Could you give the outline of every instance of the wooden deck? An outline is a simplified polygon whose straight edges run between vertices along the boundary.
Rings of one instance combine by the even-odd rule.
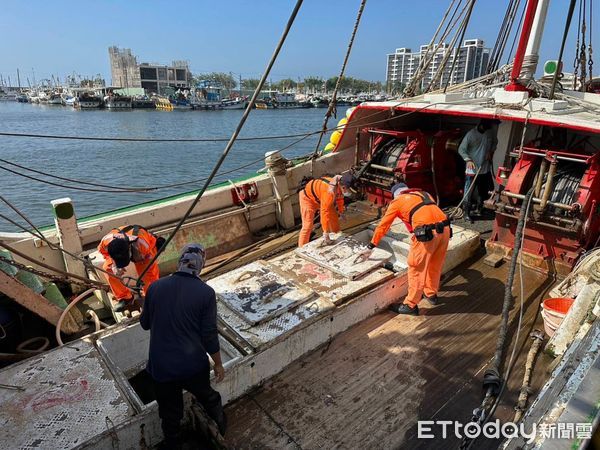
[[[508,263],[495,270],[483,264],[483,257],[479,256],[456,269],[446,277],[439,305],[432,307],[423,300],[420,317],[397,316],[390,312],[382,312],[339,335],[328,344],[299,360],[257,390],[227,408],[230,427],[226,437],[231,448],[291,449],[410,448],[457,448],[458,440],[454,438],[417,440],[417,420],[457,420],[466,423],[475,407],[481,403],[481,383],[483,372],[494,353]],[[542,329],[537,307],[553,280],[525,269],[525,313],[519,348],[519,357],[509,383],[508,390],[495,416],[503,420],[513,420],[513,408],[522,379],[525,357],[530,345],[529,333],[535,327]],[[534,387],[536,392],[544,382],[548,361],[545,355],[539,358],[534,375]],[[482,439],[473,448],[495,448],[499,443]],[[511,318],[517,317],[518,307],[512,307]],[[516,319],[508,335],[512,336],[516,326]]]

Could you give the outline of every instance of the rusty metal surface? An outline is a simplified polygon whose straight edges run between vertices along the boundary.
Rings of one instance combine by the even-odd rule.
[[[365,261],[360,261],[358,256],[361,250],[367,249],[366,245],[351,236],[340,234],[335,240],[333,245],[323,246],[323,238],[317,239],[295,250],[297,254],[304,258],[336,273],[350,280],[354,280],[381,266],[391,258],[391,253],[376,247],[369,259]]]
[[[346,300],[394,276],[393,272],[383,268],[379,268],[356,280],[349,280],[342,276],[320,266],[315,263],[305,259],[295,253],[291,252],[275,258],[269,261],[275,268],[301,284],[310,288],[320,296],[327,298],[337,305],[342,303]]]
[[[297,284],[274,271],[272,267],[266,261],[257,261],[220,276],[207,282],[215,291],[220,301],[224,302],[230,310],[237,314],[250,325],[254,325],[265,322],[314,297],[314,291]]]
[[[237,314],[232,311],[222,302],[217,302],[217,306],[218,316],[230,326],[234,330],[256,351],[258,351],[267,344],[291,332],[297,327],[305,322],[316,318],[326,312],[334,308],[333,303],[325,298],[318,298],[315,300],[303,303],[293,310],[284,313],[266,322],[253,326],[250,325]]]
[[[69,449],[125,420],[134,412],[120,391],[98,352],[90,343],[83,341],[76,342],[12,366],[0,371],[0,382],[21,387],[25,390],[12,390],[0,389],[0,448],[21,449]]]

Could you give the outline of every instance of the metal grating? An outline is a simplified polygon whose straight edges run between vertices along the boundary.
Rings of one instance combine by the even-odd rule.
[[[25,391],[0,389],[0,427],[3,431],[0,437],[0,448],[23,449],[70,449],[120,423],[129,418],[134,412],[117,387],[117,383],[110,374],[99,353],[88,341],[77,341],[71,344],[29,359],[0,371],[0,379],[3,383],[23,387]]]
[[[217,308],[219,317],[229,325],[233,329],[256,351],[258,351],[267,344],[278,338],[291,332],[293,329],[309,320],[314,319],[326,312],[334,308],[333,303],[327,299],[323,298],[318,298],[315,300],[307,302],[300,305],[292,311],[288,311],[266,322],[253,326],[250,325],[237,314],[232,311],[222,302],[217,302]]]
[[[349,280],[354,280],[361,277],[386,263],[392,256],[390,252],[383,250],[379,248],[375,248],[370,258],[366,261],[360,261],[358,256],[361,250],[366,249],[366,244],[362,243],[351,236],[347,236],[342,234],[335,240],[333,245],[324,246],[322,237],[309,243],[302,247],[295,250],[297,254],[304,258],[336,273]]]
[[[215,291],[219,299],[227,305],[229,309],[237,314],[249,324],[254,325],[265,322],[314,297],[314,292],[297,284],[274,271],[272,267],[265,261],[256,261],[213,279],[207,282]]]
[[[383,268],[376,269],[370,272],[366,275],[356,280],[349,280],[342,276],[320,266],[315,263],[303,258],[297,254],[293,252],[279,256],[275,259],[268,261],[282,273],[286,273],[292,278],[299,283],[310,288],[320,296],[330,299],[333,303],[337,305],[342,303],[346,300],[361,293],[378,284],[394,276],[393,272]]]

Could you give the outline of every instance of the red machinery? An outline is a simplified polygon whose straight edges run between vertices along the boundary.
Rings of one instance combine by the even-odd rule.
[[[496,218],[492,235],[486,244],[487,251],[507,257],[513,249],[517,222],[525,196],[530,190],[534,191],[524,232],[523,253],[524,262],[529,266],[547,272],[557,272],[563,274],[569,273],[577,259],[585,250],[597,245],[600,238],[600,178],[598,174],[600,167],[599,154],[592,155],[525,147],[520,151],[515,151],[510,155],[518,158],[512,170],[502,167],[498,170],[497,181],[500,187],[486,206],[496,210]]]
[[[464,182],[464,163],[456,152],[462,135],[459,130],[443,131],[428,134],[420,131],[398,131],[368,128],[361,131],[369,135],[369,153],[363,156],[357,174],[364,192],[368,200],[378,205],[386,205],[391,199],[390,188],[400,176],[409,187],[422,189],[439,198],[441,205],[457,204],[462,197]]]

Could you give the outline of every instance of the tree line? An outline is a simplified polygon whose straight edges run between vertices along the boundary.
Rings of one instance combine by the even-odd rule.
[[[322,77],[314,76],[311,76],[296,80],[288,78],[277,81],[268,81],[264,88],[281,91],[288,91],[293,90],[299,92],[315,93],[318,92],[329,92],[333,91],[336,85],[338,78],[337,76],[326,79]],[[385,84],[379,81],[371,81],[350,77],[342,77],[338,93],[341,94],[357,94],[361,92],[382,92],[388,88]],[[219,84],[228,90],[239,89],[239,81],[230,73],[213,72],[198,74],[193,77],[194,85],[200,81],[208,80]],[[241,88],[244,90],[254,90],[258,85],[260,80],[255,78],[247,78],[241,80]]]

